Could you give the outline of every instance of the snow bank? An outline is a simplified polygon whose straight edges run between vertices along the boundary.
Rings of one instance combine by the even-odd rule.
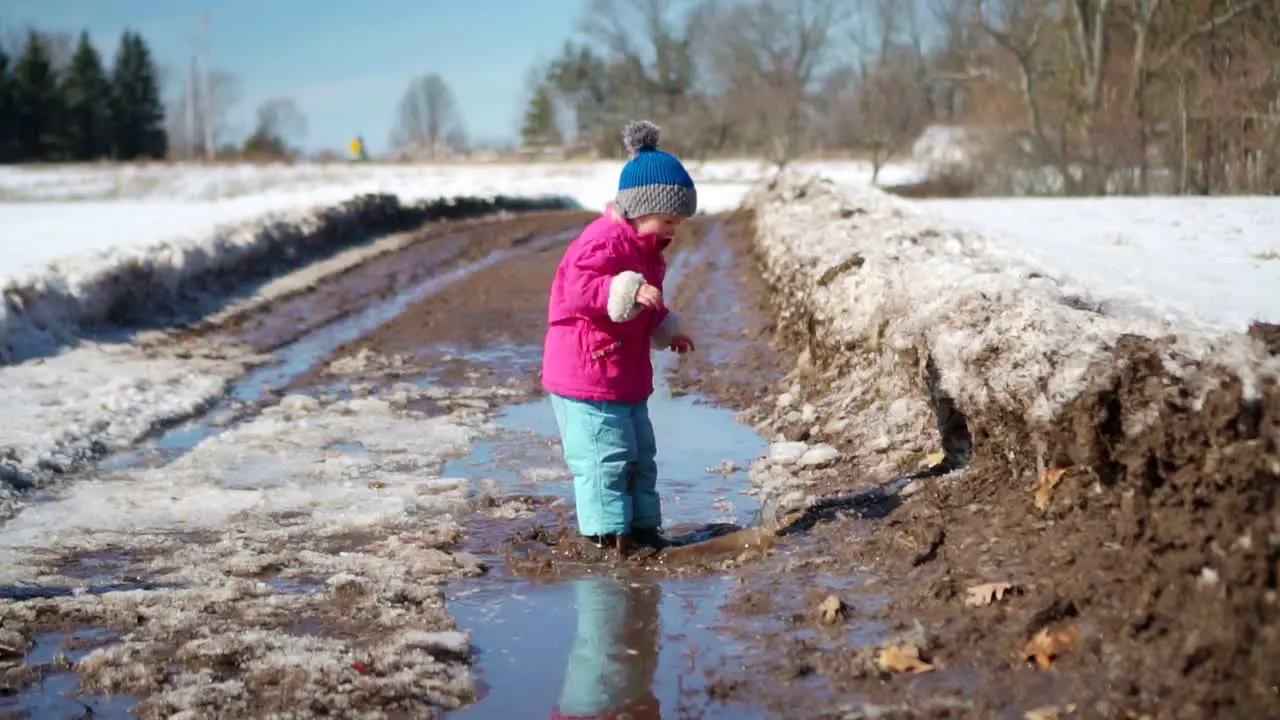
[[[873,190],[838,186],[826,181],[789,173],[754,190],[746,202],[756,212],[757,244],[767,280],[776,288],[781,328],[807,347],[795,376],[797,394],[808,384],[825,405],[805,418],[799,410],[783,413],[779,426],[798,439],[838,441],[846,455],[868,471],[889,474],[912,470],[930,453],[929,438],[939,438],[951,467],[964,465],[975,447],[998,435],[1005,439],[1015,430],[1031,447],[1016,448],[1044,461],[1034,428],[1044,428],[1112,362],[1113,352],[1122,336],[1137,336],[1156,340],[1165,372],[1173,378],[1187,375],[1198,362],[1210,360],[1233,369],[1247,386],[1256,387],[1259,374],[1276,374],[1276,360],[1266,360],[1261,346],[1242,335],[1174,325],[1154,309],[1128,303],[1106,308],[1108,299],[1077,296],[1041,269],[1018,261],[1004,246],[972,232],[947,228],[908,202]]]
[[[913,161],[920,167],[938,176],[952,172],[965,172],[971,170],[974,160],[976,141],[970,129],[961,126],[945,125],[931,125],[925,129],[912,145],[911,152]]]
[[[145,324],[178,311],[184,303],[207,292],[225,292],[229,285],[249,277],[261,277],[281,269],[301,265],[322,255],[377,235],[407,229],[429,220],[473,216],[500,211],[571,207],[572,201],[555,197],[524,199],[501,196],[489,198],[450,198],[405,205],[393,195],[360,195],[335,206],[271,214],[255,220],[214,230],[207,235],[174,239],[142,247],[109,247],[65,261],[52,263],[44,270],[6,279],[0,289],[5,299],[0,308],[0,361],[9,362],[46,353],[77,338],[84,326],[105,323]]]

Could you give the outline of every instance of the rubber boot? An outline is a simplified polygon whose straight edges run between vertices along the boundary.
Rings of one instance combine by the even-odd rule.
[[[627,558],[631,553],[633,549],[632,536],[628,533],[621,533],[616,536],[615,545],[618,556],[621,560]]]
[[[633,540],[636,544],[658,550],[665,548],[669,543],[658,529],[639,529],[632,532]]]

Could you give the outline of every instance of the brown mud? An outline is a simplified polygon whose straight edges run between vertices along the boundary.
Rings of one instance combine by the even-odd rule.
[[[770,300],[771,290],[761,277],[755,261],[753,238],[755,231],[750,213],[738,212],[716,221],[698,217],[689,223],[683,252],[697,255],[669,301],[681,314],[683,324],[701,349],[681,357],[669,377],[673,394],[698,393],[726,407],[744,409],[766,400],[794,363],[794,355],[774,344],[775,322]]]
[[[534,249],[515,260],[480,269],[465,280],[410,305],[404,312],[367,334],[334,350],[334,359],[362,357],[393,360],[398,375],[422,374],[448,385],[513,381],[530,394],[539,393],[537,380],[549,282],[572,234],[594,216],[585,213],[558,214],[495,226],[492,233],[500,242],[476,243],[476,253],[486,254],[549,233],[562,233],[565,241]],[[312,386],[334,380],[334,368],[319,367],[299,378],[294,387]],[[356,366],[354,374],[360,375],[362,370],[378,372],[377,361],[372,368]]]
[[[358,265],[302,291],[254,309],[253,313],[226,321],[219,330],[259,351],[272,351],[310,331],[340,319],[376,301],[385,299],[429,277],[481,259],[493,252],[515,248],[539,235],[564,231],[581,225],[592,217],[589,213],[553,212],[524,214],[519,221],[494,217],[442,222],[424,226],[404,249]]]
[[[803,707],[819,691],[860,697],[891,717],[1064,717],[1280,718],[1280,606],[1276,597],[1280,564],[1280,446],[1280,388],[1266,378],[1247,389],[1235,370],[1206,363],[1177,378],[1166,369],[1168,342],[1129,336],[1090,372],[1094,383],[1047,428],[1027,428],[1017,419],[954,413],[953,420],[974,430],[972,460],[962,471],[907,485],[864,474],[852,463],[840,463],[813,477],[818,504],[791,520],[781,551],[753,569],[739,600],[747,613],[788,609],[799,615],[812,610],[815,596],[789,568],[821,568],[823,575],[852,577],[869,572],[888,581],[885,603],[864,616],[883,623],[931,666],[922,675],[885,670],[873,649],[848,647],[833,654],[800,631],[760,639],[751,672],[736,680],[737,693],[755,697],[755,673],[797,680],[792,707]],[[798,400],[820,408],[810,424],[822,425],[835,401],[818,375],[839,369],[839,353],[828,353],[822,366],[800,379]],[[790,436],[803,429],[787,428],[780,409],[764,404],[755,409]],[[800,328],[783,335],[796,348],[823,341]],[[1274,327],[1256,323],[1249,335],[1274,347]],[[1042,467],[1032,449],[1038,439],[1047,449]],[[852,595],[848,618],[864,614]]]

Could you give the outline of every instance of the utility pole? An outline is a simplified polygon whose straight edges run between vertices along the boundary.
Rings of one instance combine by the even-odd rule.
[[[204,139],[206,160],[211,161],[215,160],[215,126],[214,117],[215,109],[211,83],[210,16],[208,12],[204,12],[201,16],[204,58],[203,69],[203,101]]]
[[[194,51],[190,57],[188,76],[186,84],[185,113],[185,145],[184,150],[188,159],[195,159],[198,155],[197,114],[196,94],[197,90],[196,75],[196,55]]]

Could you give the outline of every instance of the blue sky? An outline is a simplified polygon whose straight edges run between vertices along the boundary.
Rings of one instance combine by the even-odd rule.
[[[109,60],[125,27],[136,29],[148,40],[158,62],[169,69],[169,98],[180,93],[193,39],[199,32],[202,11],[211,13],[212,65],[240,77],[241,96],[229,119],[235,130],[248,133],[257,104],[273,97],[292,96],[306,116],[309,128],[303,143],[310,149],[344,148],[354,134],[361,131],[373,153],[385,149],[398,100],[413,76],[437,71],[451,86],[472,139],[514,138],[518,124],[526,73],[532,62],[549,59],[576,30],[586,4],[582,0],[200,0],[3,0],[0,4],[0,26],[7,31],[29,25],[45,30],[88,31],[99,49]]]

